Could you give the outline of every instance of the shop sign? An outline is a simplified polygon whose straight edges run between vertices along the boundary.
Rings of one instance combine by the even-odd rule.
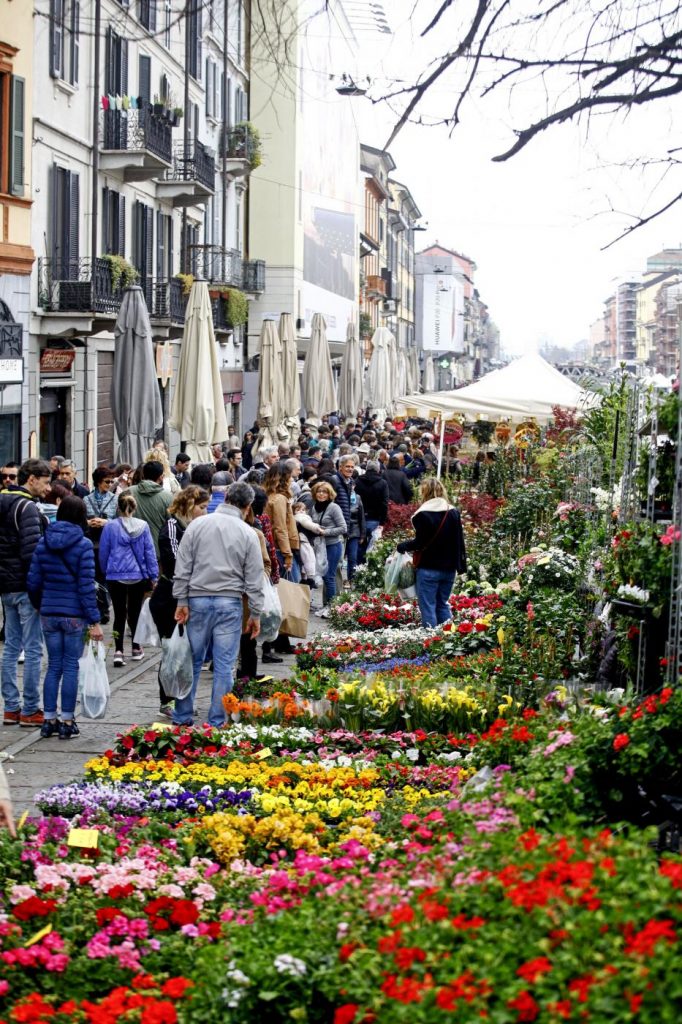
[[[49,373],[62,374],[70,372],[75,358],[75,349],[53,349],[47,348],[42,351],[40,358],[40,369],[41,373]]]
[[[0,384],[14,384],[23,382],[23,358],[0,358]]]

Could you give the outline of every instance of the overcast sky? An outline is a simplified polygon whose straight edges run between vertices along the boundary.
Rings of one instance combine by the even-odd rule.
[[[389,148],[397,165],[395,176],[409,187],[430,228],[419,237],[425,244],[437,240],[472,257],[477,263],[476,283],[500,329],[503,349],[517,354],[548,342],[571,346],[588,335],[590,323],[599,316],[616,280],[644,271],[646,257],[664,247],[682,246],[682,205],[607,250],[601,250],[632,222],[630,215],[643,213],[657,196],[662,202],[681,187],[669,177],[660,184],[660,171],[622,166],[640,153],[652,156],[675,144],[674,110],[651,106],[628,116],[593,118],[588,134],[585,126],[560,126],[547,132],[506,163],[492,163],[490,158],[513,143],[512,124],[519,126],[523,112],[531,107],[534,97],[517,93],[511,112],[507,93],[468,106],[463,123],[450,139],[447,129],[408,126]],[[373,76],[372,92],[391,87],[392,79],[405,78],[426,58],[436,56],[445,43],[442,31],[426,42],[419,42],[413,29],[423,21],[408,21],[415,0],[392,0],[384,5],[394,35],[362,35],[363,50],[358,69]],[[353,102],[364,140],[380,147],[386,141],[391,120],[390,110],[356,98]],[[421,113],[437,117],[452,110],[452,80],[426,97]],[[422,11],[431,8],[421,0]]]

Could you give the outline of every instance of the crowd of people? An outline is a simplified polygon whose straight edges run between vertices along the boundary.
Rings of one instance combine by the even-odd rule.
[[[315,430],[303,423],[295,441],[265,447],[254,429],[213,448],[211,463],[194,465],[183,451],[171,465],[165,444],[157,441],[139,466],[102,463],[93,471],[91,489],[78,479],[75,463],[60,456],[3,465],[0,498],[0,590],[4,615],[2,671],[3,725],[40,729],[42,736],[68,739],[79,733],[75,717],[80,659],[87,639],[98,640],[113,611],[113,668],[145,657],[135,634],[145,599],[161,639],[170,637],[177,627],[186,627],[193,658],[193,689],[185,700],[172,700],[159,683],[160,712],[179,724],[192,723],[201,669],[213,668],[209,724],[224,724],[222,698],[232,687],[235,674],[259,679],[257,641],[266,580],[276,587],[281,577],[323,592],[319,616],[325,617],[339,586],[350,580],[386,521],[390,501],[403,505],[414,500],[414,485],[433,472],[438,457],[433,434],[425,421],[398,422],[360,413],[355,421],[343,424],[331,414]],[[464,556],[458,515],[452,516],[443,491],[427,482],[413,546],[430,548],[437,536],[460,549],[451,571],[462,568]],[[440,621],[449,570],[434,549],[424,551],[422,591],[419,597],[425,623]],[[262,644],[262,663],[281,663],[292,651],[288,635]],[[44,646],[48,655],[41,692],[40,677]],[[21,692],[17,681],[20,660],[24,662]]]

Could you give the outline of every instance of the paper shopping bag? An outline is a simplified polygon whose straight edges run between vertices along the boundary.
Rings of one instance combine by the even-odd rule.
[[[281,577],[276,589],[282,608],[282,622],[279,633],[292,637],[306,639],[310,612],[310,588],[304,585],[293,583]]]

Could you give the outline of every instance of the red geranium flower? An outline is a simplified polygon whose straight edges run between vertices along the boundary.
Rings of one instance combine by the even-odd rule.
[[[517,1011],[517,1022],[531,1022],[536,1020],[540,1011],[540,1007],[529,991],[524,990],[514,999],[508,1001],[507,1006]]]
[[[624,733],[620,733],[614,738],[613,743],[613,748],[617,751],[619,751],[627,746],[630,742],[630,738],[628,734]]]
[[[333,1024],[352,1024],[355,1020],[356,1015],[359,1008],[358,1004],[348,1003],[336,1009],[334,1015]]]

